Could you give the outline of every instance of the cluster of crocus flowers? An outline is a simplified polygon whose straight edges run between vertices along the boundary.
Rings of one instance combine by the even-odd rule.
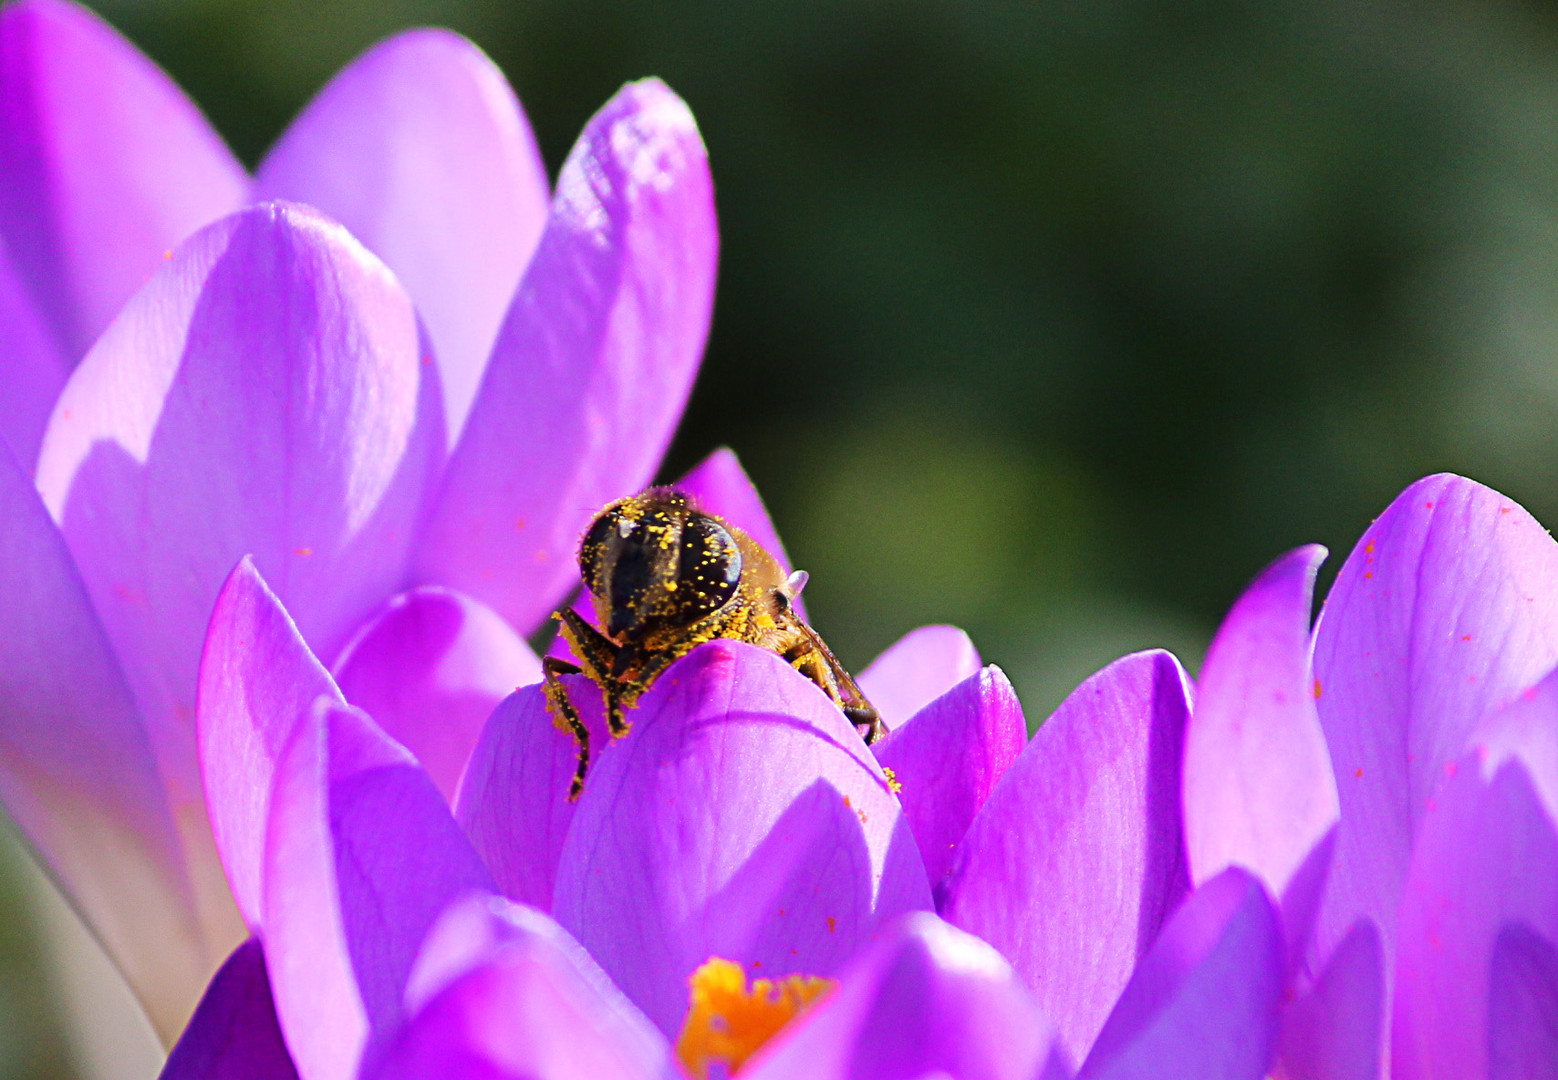
[[[650,479],[680,411],[707,335],[717,244],[707,159],[689,112],[661,83],[628,85],[589,124],[551,191],[507,84],[468,42],[426,31],[391,39],[345,69],[247,177],[168,80],[91,15],[55,0],[26,0],[0,11],[0,319],[16,393],[0,428],[0,798],[117,961],[173,1049],[164,1075],[175,1080],[614,1077],[1301,1078],[1529,1077],[1558,1069],[1558,680],[1558,546],[1518,505],[1468,480],[1436,476],[1410,487],[1364,534],[1311,627],[1318,548],[1295,550],[1262,573],[1228,613],[1197,682],[1165,651],[1125,656],[1081,685],[1032,737],[1011,685],[952,628],[916,630],[860,674],[893,733],[869,749],[823,693],[776,655],[733,641],[704,644],[664,673],[633,710],[631,735],[611,741],[589,680],[568,687],[602,750],[577,803],[566,798],[576,750],[548,714],[526,635],[578,584],[572,550],[592,511]],[[699,502],[784,553],[735,457],[719,452],[681,482]]]

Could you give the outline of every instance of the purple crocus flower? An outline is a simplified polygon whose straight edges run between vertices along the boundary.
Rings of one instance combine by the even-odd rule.
[[[375,47],[327,85],[249,178],[166,76],[87,11],[59,0],[23,0],[0,10],[0,323],[10,368],[0,460],[0,797],[130,980],[165,1040],[176,1036],[207,979],[261,904],[254,865],[221,866],[208,818],[195,725],[199,656],[213,601],[236,560],[252,554],[344,691],[419,756],[448,795],[491,706],[539,670],[524,641],[576,578],[571,549],[592,510],[650,480],[684,403],[708,330],[718,242],[705,150],[685,104],[656,80],[626,86],[588,125],[550,193],[525,117],[500,74],[473,45],[442,31],[411,31]],[[215,812],[217,833],[248,820],[242,807]]]
[[[1161,732],[1184,733],[1189,681],[1167,653],[1127,658],[1082,688],[1026,748],[1022,711],[999,669],[980,669],[966,638],[942,627],[911,634],[861,678],[916,669],[921,679],[896,683],[906,696],[935,695],[880,745],[892,779],[834,705],[778,656],[735,641],[709,642],[674,665],[639,702],[628,738],[607,739],[598,691],[580,675],[569,691],[604,746],[578,803],[566,801],[575,748],[549,717],[539,685],[518,689],[489,718],[451,810],[413,757],[341,696],[272,591],[246,559],[221,590],[203,656],[199,718],[206,783],[224,864],[253,874],[257,906],[244,910],[256,939],[232,955],[169,1061],[165,1077],[527,1077],[707,1075],[697,1005],[710,957],[783,987],[796,974],[837,983],[775,1032],[766,1028],[734,1061],[742,1077],[982,1077],[1030,1080],[1083,1076],[1183,1076],[1187,1060],[1213,1063],[1201,1076],[1259,1077],[1275,1049],[1283,975],[1280,915],[1259,878],[1232,867],[1190,890],[1183,856],[1163,847],[1180,887],[1144,932],[1131,920],[1140,953],[1113,986],[1080,955],[1041,990],[988,943],[935,917],[925,850],[952,836],[942,892],[959,889],[982,825],[1052,771],[1088,774],[1120,796],[1139,779]],[[1090,820],[1058,844],[1062,872],[1094,858],[1098,882],[1117,895],[1141,885],[1140,864],[1120,853],[1156,798],[1177,806],[1178,755],[1162,766],[1171,791],[1096,803]],[[1099,1022],[1076,1053],[1048,1012],[1079,1016],[1105,994]],[[688,480],[710,500],[737,475],[723,456]],[[1120,753],[1049,756],[1081,746],[1102,726]],[[747,1035],[739,1013],[718,1013],[720,1047]],[[1105,938],[1114,932],[1114,916],[1097,898],[1085,928]],[[1043,909],[1018,885],[1001,900],[1028,920]],[[1004,822],[1007,835],[1035,837],[1032,820]],[[739,523],[772,536],[766,517]]]

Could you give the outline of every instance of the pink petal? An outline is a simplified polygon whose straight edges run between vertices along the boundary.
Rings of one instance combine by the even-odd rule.
[[[1277,914],[1259,881],[1235,867],[1199,887],[1165,925],[1125,989],[1077,1076],[1079,1080],[1103,1080],[1195,1077],[1199,1080],[1258,1080],[1266,1076],[1276,1044],[1284,949]]]
[[[363,1071],[364,1080],[467,1080],[511,1077],[520,1080],[646,1080],[676,1076],[665,1037],[615,988],[586,952],[560,927],[538,911],[479,894],[453,904],[433,928],[414,968],[407,1004],[415,1014],[393,1043]]]
[[[58,0],[20,0],[0,12],[0,168],[0,233],[52,326],[62,354],[72,366],[161,263],[165,255],[199,227],[239,208],[247,198],[248,176],[187,97],[156,66],[87,8]]]
[[[418,947],[441,911],[455,898],[475,889],[491,890],[489,876],[455,824],[435,786],[406,751],[383,734],[365,715],[322,698],[299,725],[276,771],[264,866],[265,953],[280,1023],[301,1075],[313,1080],[350,1080],[370,1042],[388,1037],[403,1019],[403,997]]]
[[[539,685],[525,687],[503,701],[489,717],[471,758],[456,801],[456,816],[505,896],[548,912],[552,907],[558,862],[577,804],[566,799],[577,766],[578,752],[574,737],[556,726]],[[592,761],[614,748],[598,710],[590,714]],[[573,676],[565,680],[578,701],[593,692],[586,678]]]
[[[521,631],[538,625],[576,576],[575,553],[580,533],[598,508],[645,485],[653,475],[680,415],[703,350],[711,311],[718,242],[706,152],[687,106],[656,79],[627,85],[590,122],[562,171],[545,233],[513,300],[418,554],[421,580],[448,584],[487,603]]]
[[[1122,658],[1084,682],[1040,728],[992,792],[957,849],[952,872],[937,894],[942,917],[990,942],[1006,956],[1033,989],[1043,1012],[1055,1021],[1071,1061],[1082,1059],[1164,920],[1188,892],[1179,798],[1182,737],[1190,709],[1188,678],[1172,654],[1151,651]]]
[[[862,690],[892,728],[905,723],[931,702],[979,671],[982,665],[979,654],[965,632],[954,626],[924,626],[910,632],[880,655],[859,675],[858,682]]]
[[[260,941],[251,937],[231,955],[213,979],[193,1017],[171,1053],[158,1080],[297,1080],[297,1074],[279,1030]]]
[[[139,711],[63,541],[29,481],[4,447],[0,447],[0,800],[127,977],[165,1038],[177,1033],[231,940],[204,938],[184,856]],[[241,929],[234,921],[225,930],[235,938]]]
[[[1234,605],[1211,644],[1200,679],[1195,711],[1186,732],[1184,771],[1185,836],[1192,882],[1203,883],[1234,864],[1252,871],[1282,903],[1289,956],[1296,961],[1305,950],[1325,878],[1339,817],[1336,783],[1318,718],[1309,659],[1313,582],[1326,549],[1311,545],[1288,554],[1263,572]]]
[[[18,267],[13,264],[4,244],[0,241],[0,356],[4,356],[0,380],[0,440],[6,442],[19,463],[28,471],[35,462],[47,421],[69,372],[59,346]]]
[[[1381,930],[1387,974],[1392,970],[1397,909],[1413,843],[1424,815],[1476,723],[1507,703],[1558,663],[1558,547],[1537,522],[1511,500],[1466,479],[1441,474],[1408,487],[1366,532],[1338,575],[1316,631],[1313,665],[1321,690],[1317,706],[1336,774],[1342,815],[1335,858],[1316,930],[1317,955],[1325,958],[1359,918],[1372,919]]]
[[[176,814],[203,815],[193,732],[198,655],[213,602],[233,564],[250,553],[316,652],[330,656],[368,613],[398,587],[443,439],[435,379],[425,377],[415,313],[389,272],[343,230],[303,208],[269,203],[226,219],[190,240],[131,303],[71,377],[39,455],[38,486],[64,533],[145,715]]]
[[[931,904],[924,872],[910,830],[878,767],[838,708],[779,656],[747,644],[718,639],[699,647],[664,673],[629,716],[634,727],[592,769],[563,848],[555,890],[555,915],[663,1032],[675,1033],[687,1006],[686,977],[712,955],[733,959],[760,974],[800,971],[829,976],[891,916]],[[575,683],[570,691],[582,710],[600,710],[599,697]]]
[[[489,608],[457,593],[436,587],[423,587],[395,597],[359,631],[335,665],[335,675],[347,699],[373,716],[386,732],[413,752],[446,797],[452,801],[456,785],[487,718],[500,701],[518,687],[541,681],[540,660],[525,642]]]
[[[741,1071],[742,1080],[846,1080],[905,1080],[941,1074],[965,1080],[1030,1080],[1064,1068],[1054,1031],[1010,966],[991,946],[946,924],[929,913],[913,913],[890,927],[840,974],[840,987],[762,1049]]]
[[[951,869],[955,848],[998,781],[1023,750],[1027,740],[1027,728],[1021,706],[1007,677],[993,664],[959,684],[921,710],[911,722],[896,729],[873,748],[878,761],[892,772],[901,789],[897,793],[913,830],[931,883],[939,882]]]
[[[1533,764],[1515,753],[1498,759],[1482,748],[1460,760],[1422,819],[1399,914],[1394,1008],[1391,1027],[1394,1076],[1399,1080],[1440,1077],[1475,1078],[1496,1076],[1489,1046],[1500,1045],[1506,1058],[1542,1032],[1540,1022],[1521,1036],[1520,1026],[1532,1027],[1520,1006],[1522,961],[1558,944],[1558,825],[1544,806],[1532,774]],[[1504,1030],[1490,1029],[1490,1020],[1499,1020]],[[1548,712],[1548,725],[1558,721],[1558,714]]]
[[[265,840],[276,764],[290,742],[297,723],[322,695],[345,704],[334,682],[303,640],[294,622],[247,556],[233,570],[217,598],[201,657],[196,725],[207,806],[213,834],[233,896],[248,926],[256,932],[263,926],[262,879]]]
[[[255,179],[256,199],[281,198],[312,204],[338,220],[393,270],[425,319],[442,376],[448,431],[457,436],[474,398],[498,329],[545,224],[551,189],[530,126],[501,72],[475,45],[446,30],[412,30],[377,45],[340,72],[288,129],[260,166]]]
[[[758,491],[741,466],[735,453],[726,446],[715,450],[677,483],[676,487],[691,496],[698,506],[739,527],[776,558],[785,572],[790,572],[793,567]],[[796,611],[804,618],[804,605],[798,596],[794,604]]]

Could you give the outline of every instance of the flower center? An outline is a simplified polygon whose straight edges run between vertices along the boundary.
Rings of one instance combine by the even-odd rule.
[[[723,1075],[733,1074],[755,1052],[825,992],[835,986],[837,981],[813,976],[791,975],[776,981],[757,979],[748,991],[745,972],[739,964],[714,956],[698,968],[689,979],[690,999],[689,1009],[677,1042],[676,1053],[694,1080],[709,1080],[711,1066],[723,1065]]]

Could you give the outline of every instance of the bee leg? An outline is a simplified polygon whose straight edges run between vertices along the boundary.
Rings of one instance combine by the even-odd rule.
[[[560,630],[582,663],[585,674],[602,687],[609,729],[614,737],[623,737],[630,729],[623,716],[624,708],[632,704],[631,695],[625,692],[617,673],[626,655],[624,648],[617,645],[571,609],[565,609],[554,614],[561,624]]]
[[[568,696],[567,689],[560,679],[562,675],[583,673],[580,667],[558,657],[548,656],[542,662],[545,698],[554,715],[554,721],[560,729],[570,732],[578,745],[578,762],[576,772],[571,782],[568,798],[569,802],[576,801],[581,793],[590,762],[590,741],[588,729]]]
[[[634,707],[639,697],[648,690],[664,671],[699,645],[723,635],[729,623],[729,617],[721,612],[692,626],[683,639],[667,647],[627,657],[625,646],[622,654],[624,666],[631,664],[637,667],[631,678],[620,679],[616,683],[616,695],[620,695],[620,707],[612,709],[613,695],[608,694],[608,718],[615,724],[621,722],[621,728],[613,727],[614,735],[626,734],[631,725],[621,721],[621,710]]]
[[[553,618],[560,623],[560,633],[569,644],[582,665],[582,671],[598,684],[604,686],[609,679],[616,663],[619,650],[618,646],[571,608],[565,608],[554,613]]]
[[[798,672],[813,682],[837,705],[848,714],[849,707],[844,698],[832,669],[822,654],[805,638],[790,646],[782,655]]]
[[[819,686],[843,712],[848,720],[859,730],[866,744],[870,745],[884,737],[888,729],[877,711],[861,694],[850,678],[836,667],[837,662],[808,639],[802,639],[791,646],[783,655],[795,669]]]
[[[873,706],[865,702],[858,704],[844,705],[843,711],[847,719],[859,729],[864,728],[862,734],[864,742],[868,745],[874,744],[887,734],[888,728]]]

